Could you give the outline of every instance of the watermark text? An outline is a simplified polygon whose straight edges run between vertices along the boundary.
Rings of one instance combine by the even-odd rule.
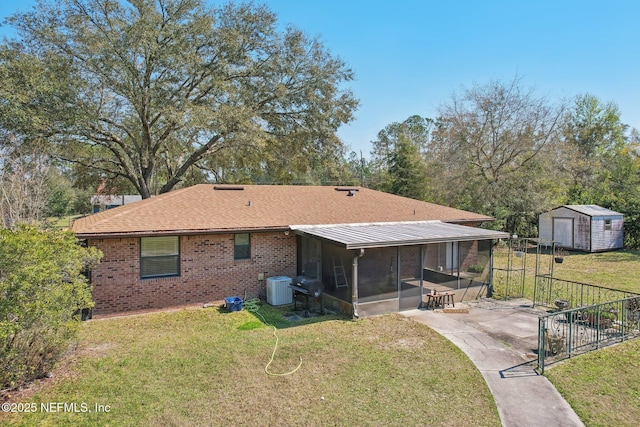
[[[37,412],[50,413],[90,413],[94,412],[101,413],[107,413],[111,412],[111,406],[109,405],[99,403],[75,402],[42,402],[38,403],[32,402],[4,402],[0,406],[2,412],[21,413],[33,413]]]

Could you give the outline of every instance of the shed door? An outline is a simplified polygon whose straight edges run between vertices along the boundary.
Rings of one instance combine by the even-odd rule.
[[[570,248],[573,248],[573,218],[553,218],[553,240],[558,243],[559,246]]]

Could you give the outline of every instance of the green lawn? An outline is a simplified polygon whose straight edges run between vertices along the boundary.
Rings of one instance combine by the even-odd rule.
[[[84,215],[69,215],[71,216],[59,217],[52,217],[46,218],[46,223],[55,228],[63,229],[67,229],[71,227],[73,221],[83,216]]]
[[[210,425],[292,425],[311,426],[342,425],[477,425],[494,426],[500,424],[495,403],[481,375],[464,354],[447,340],[425,326],[396,314],[355,321],[336,318],[305,324],[288,323],[274,309],[264,307],[267,318],[278,323],[279,346],[270,370],[279,374],[295,369],[302,357],[301,369],[287,376],[269,376],[264,372],[274,346],[273,329],[260,324],[248,311],[226,313],[214,308],[193,309],[84,322],[77,348],[66,360],[67,368],[57,374],[35,395],[13,398],[28,403],[56,402],[84,404],[92,413],[44,413],[40,408],[37,413],[0,418],[0,422],[21,425],[152,425],[175,426]],[[94,412],[96,404],[109,406],[109,412]]]
[[[500,425],[495,404],[480,374],[461,351],[427,327],[394,314],[355,321],[329,317],[316,322],[288,323],[277,309],[266,306],[261,309],[268,321],[278,326],[279,346],[270,371],[282,373],[296,368],[302,357],[301,368],[289,376],[268,376],[264,369],[272,354],[274,339],[272,328],[266,327],[248,312],[225,313],[214,308],[185,310],[84,322],[77,348],[68,356],[52,379],[41,382],[36,393],[27,392],[13,396],[12,401],[37,405],[38,413],[18,415],[0,413],[0,424],[25,425],[167,425],[171,426],[202,425],[489,425]],[[635,426],[640,418],[640,339],[577,357],[546,368],[545,373],[588,426]],[[640,279],[635,279],[640,263],[640,252],[623,251],[597,254],[568,254],[563,263],[554,265],[555,277],[640,292]],[[85,404],[92,413],[43,413],[40,404],[50,402]],[[108,405],[109,412],[95,412],[95,405]],[[535,269],[535,256],[528,256],[526,266]]]
[[[577,252],[569,252],[565,254],[563,264],[553,263],[553,277],[583,283],[633,292],[640,293],[640,277],[637,273],[640,267],[640,251],[629,251],[625,250],[590,254]],[[536,270],[536,255],[534,247],[526,257],[519,258],[512,255],[512,269],[525,269],[524,296],[529,299],[533,299],[533,294]],[[507,268],[508,262],[506,247],[494,250],[494,267],[499,268]],[[518,283],[519,271],[512,273],[509,292],[511,297],[520,294],[522,286]],[[540,265],[537,270],[542,274],[550,272],[551,260],[550,255],[541,255],[538,261]],[[504,284],[496,280],[495,293],[497,298],[504,298],[506,291]],[[506,272],[497,272],[504,276]]]
[[[604,427],[615,426],[638,426],[640,418],[640,338],[617,345],[570,359],[545,371],[545,374],[567,400],[587,426],[600,426]]]
[[[565,258],[563,264],[554,264],[554,277],[627,291],[640,293],[640,276],[638,272],[640,265],[640,251],[615,251],[591,254],[569,252]]]

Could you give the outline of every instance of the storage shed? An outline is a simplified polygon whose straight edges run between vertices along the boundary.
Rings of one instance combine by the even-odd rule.
[[[539,216],[539,237],[543,240],[552,240],[557,243],[559,247],[590,252],[598,252],[619,249],[623,247],[624,220],[623,214],[595,205],[565,205],[556,208]]]

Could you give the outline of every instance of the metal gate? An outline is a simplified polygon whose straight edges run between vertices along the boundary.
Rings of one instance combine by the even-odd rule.
[[[632,296],[623,299],[558,311],[539,317],[538,336],[538,368],[542,375],[547,364],[610,345],[627,340],[640,337],[640,296]]]

